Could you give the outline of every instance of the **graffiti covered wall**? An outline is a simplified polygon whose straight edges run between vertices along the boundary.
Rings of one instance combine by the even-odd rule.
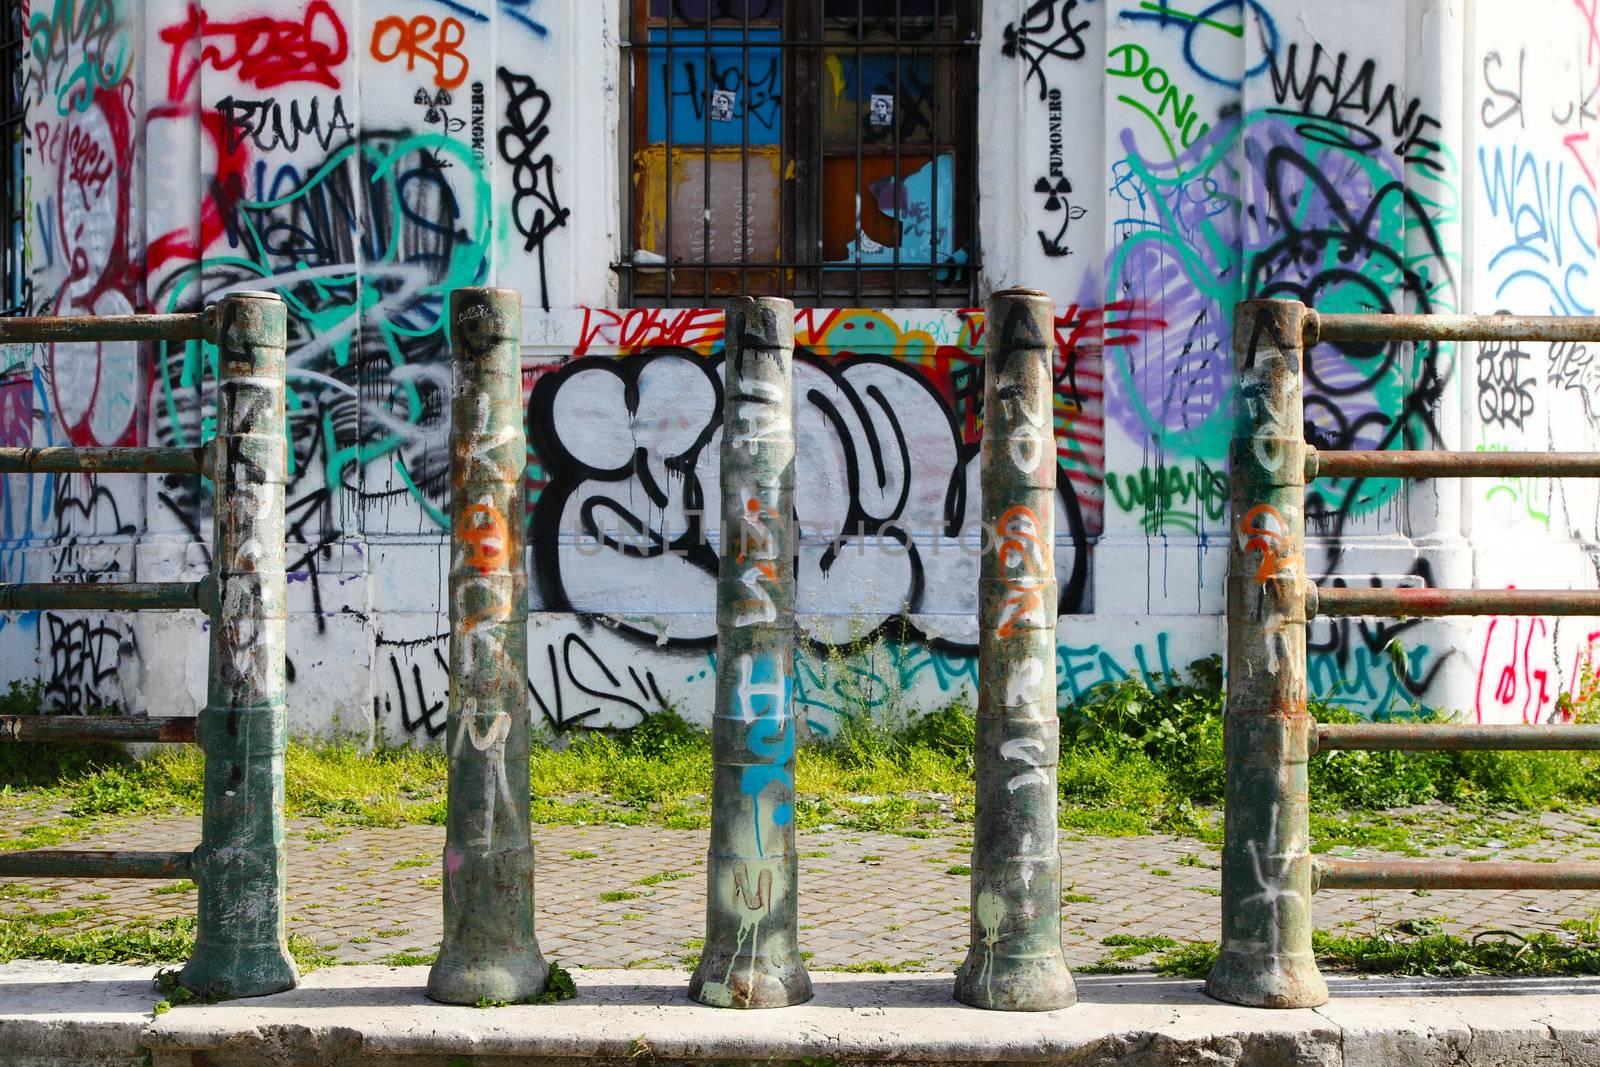
[[[451,287],[493,283],[521,290],[529,455],[530,705],[552,729],[628,726],[669,702],[704,723],[713,700],[723,319],[719,310],[620,307],[611,265],[625,224],[619,5],[591,0],[32,0],[24,7],[30,309],[42,315],[195,309],[232,289],[274,290],[289,303],[291,717],[297,729],[422,744],[443,733],[448,682],[444,591],[450,375],[442,312]],[[1600,33],[1583,3],[1437,5],[1401,0],[1315,5],[1287,0],[987,0],[978,54],[980,130],[1019,130],[1020,145],[978,144],[984,286],[1037,285],[1055,298],[1058,664],[1062,701],[1129,671],[1174,669],[1221,648],[1232,303],[1245,296],[1296,297],[1328,310],[1594,312]],[[854,715],[922,709],[974,694],[982,312],[980,310],[802,308],[796,326],[799,709],[821,734]],[[1594,486],[1550,481],[1411,484],[1372,479],[1318,482],[1307,503],[1315,577],[1330,583],[1594,587],[1600,503]],[[1307,436],[1322,448],[1596,448],[1600,425],[1584,346],[1320,345],[1308,351]],[[1311,628],[1312,689],[1370,715],[1425,702],[1492,721],[1543,721],[1582,679],[1600,624],[1495,618],[1477,623],[1337,619]],[[0,565],[7,581],[175,580],[204,572],[210,486],[195,477],[7,477],[0,491]],[[0,388],[0,436],[15,444],[199,444],[210,436],[215,353],[203,345],[56,345],[6,352]],[[203,620],[183,615],[0,615],[0,674],[42,680],[52,708],[75,712],[101,701],[168,714],[193,710],[204,697]]]

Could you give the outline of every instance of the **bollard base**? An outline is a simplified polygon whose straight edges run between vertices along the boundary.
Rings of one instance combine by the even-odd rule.
[[[1076,988],[1065,959],[1060,954],[1019,959],[1007,958],[994,959],[986,952],[970,954],[957,972],[953,996],[961,1003],[986,1010],[1035,1012],[1049,1011],[1072,1006],[1077,1002]]]
[[[477,1005],[484,1002],[529,1003],[544,994],[550,969],[538,948],[529,951],[514,955],[494,956],[474,956],[467,953],[448,953],[444,950],[430,969],[425,993],[428,998],[439,1003],[458,1005]]]
[[[295,988],[298,983],[297,970],[284,944],[270,942],[250,945],[228,944],[212,946],[200,943],[179,974],[179,983],[205,1000],[226,1000],[270,995]]]
[[[787,965],[768,958],[759,962],[726,954],[713,957],[703,956],[689,983],[688,998],[706,1006],[751,1009],[786,1007],[805,1003],[813,998],[812,981],[796,955]]]
[[[1312,953],[1277,954],[1256,953],[1224,949],[1206,980],[1205,992],[1214,999],[1244,1006],[1270,1008],[1310,1008],[1326,1004],[1329,999],[1328,988]]]

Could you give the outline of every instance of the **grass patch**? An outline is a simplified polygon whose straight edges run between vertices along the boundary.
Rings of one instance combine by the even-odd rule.
[[[1310,763],[1314,847],[1319,851],[1363,848],[1418,855],[1445,841],[1466,849],[1515,850],[1546,835],[1529,813],[1600,801],[1600,754],[1575,752],[1353,752],[1323,753]],[[1214,843],[1221,838],[1219,805],[1223,782],[1220,659],[1194,663],[1185,675],[1104,683],[1061,712],[1060,827],[1070,833],[1107,837],[1167,833]],[[796,821],[802,831],[821,827],[922,837],[972,825],[974,716],[955,702],[920,719],[885,722],[860,714],[829,741],[805,743],[798,754]],[[700,828],[709,825],[710,737],[666,709],[627,732],[581,731],[562,746],[535,745],[530,764],[533,818],[540,824],[613,824]],[[60,844],[112,820],[172,812],[199,812],[203,766],[198,750],[174,746],[135,762],[116,749],[19,744],[0,749],[0,813],[13,827],[0,849]],[[330,840],[348,827],[443,823],[447,762],[439,752],[405,748],[367,753],[347,744],[296,742],[287,748],[286,815],[322,820],[305,838]],[[1336,707],[1315,706],[1320,718],[1346,722],[1354,717]],[[396,867],[433,865],[437,859],[417,857]],[[26,700],[30,691],[14,690],[0,702]],[[1582,719],[1600,710],[1566,704]],[[598,859],[594,851],[576,850],[571,859]]]
[[[819,969],[824,971],[844,973],[864,973],[881,974],[914,972],[922,970],[928,962],[925,958],[913,960],[895,962],[879,960],[872,960]]]
[[[642,894],[626,890],[606,891],[600,894],[600,901],[609,903],[625,901],[639,898]]]
[[[110,923],[94,908],[72,908],[63,910],[0,918],[0,964],[17,959],[38,959],[64,963],[125,964],[173,963],[186,961],[193,952],[196,920],[190,915],[159,920],[137,919]],[[303,973],[334,962],[333,957],[304,935],[290,934],[288,940],[289,952]]]
[[[1313,947],[1321,967],[1328,970],[1392,976],[1464,977],[1476,975],[1509,976],[1575,976],[1600,974],[1600,912],[1585,920],[1563,920],[1563,935],[1541,932],[1525,934],[1507,930],[1486,930],[1467,937],[1442,932],[1442,920],[1425,918],[1400,921],[1373,935],[1313,930]],[[1213,943],[1191,943],[1173,948],[1156,957],[1155,968],[1161,974],[1198,978],[1208,975],[1218,952]]]
[[[666,882],[678,880],[690,877],[690,872],[676,871],[665,871],[652,874],[638,880],[633,884],[641,886],[652,886]]]

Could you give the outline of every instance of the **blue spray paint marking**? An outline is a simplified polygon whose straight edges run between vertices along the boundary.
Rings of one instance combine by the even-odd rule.
[[[782,672],[779,657],[771,654],[755,654],[740,658],[741,676],[734,692],[735,712],[741,720],[751,725],[747,735],[747,743],[752,756],[767,762],[745,766],[740,783],[740,791],[752,799],[757,855],[765,857],[761,829],[761,794],[774,782],[782,786],[786,799],[773,808],[770,819],[775,826],[787,826],[793,818],[793,777],[788,765],[794,757],[796,742],[792,713],[792,680]]]

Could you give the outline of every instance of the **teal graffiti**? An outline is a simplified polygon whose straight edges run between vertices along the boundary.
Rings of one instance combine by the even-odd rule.
[[[130,68],[133,50],[117,0],[56,0],[49,13],[36,9],[28,19],[29,47],[41,98],[53,88],[59,115],[88,111],[96,91],[120,85]]]

